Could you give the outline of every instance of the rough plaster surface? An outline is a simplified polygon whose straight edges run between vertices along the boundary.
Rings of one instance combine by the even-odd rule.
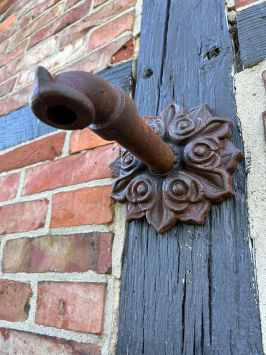
[[[262,116],[262,112],[266,110],[266,96],[265,89],[262,77],[262,72],[266,70],[266,60],[259,64],[235,75],[235,80],[236,96],[237,112],[242,128],[247,175],[247,195],[250,235],[255,244],[257,277],[259,296],[259,301],[264,351],[265,354],[266,350],[266,143]]]

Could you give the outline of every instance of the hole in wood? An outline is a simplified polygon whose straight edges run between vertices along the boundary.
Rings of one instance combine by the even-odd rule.
[[[143,76],[144,79],[150,78],[153,74],[153,70],[150,68],[146,70]]]
[[[205,59],[206,59],[210,60],[215,58],[216,57],[220,54],[221,50],[220,48],[215,48],[213,49],[206,54]]]

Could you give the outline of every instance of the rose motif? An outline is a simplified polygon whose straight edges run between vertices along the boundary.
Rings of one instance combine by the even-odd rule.
[[[195,179],[186,174],[182,172],[178,172],[173,176],[169,176],[163,183],[163,196],[166,206],[171,210],[177,212],[183,211],[188,207],[190,203],[195,203],[201,201],[203,197],[203,188],[202,184]]]
[[[159,117],[144,117],[146,123],[164,140],[168,143],[175,153],[175,165],[168,174],[160,175],[153,172],[135,156],[123,149],[122,154],[112,165],[113,170],[117,177],[113,185],[111,197],[115,200],[126,204],[126,217],[128,222],[146,217],[148,222],[160,233],[167,231],[178,221],[186,223],[203,224],[212,203],[220,202],[233,195],[231,174],[244,156],[229,140],[231,136],[232,122],[228,120],[212,117],[209,107],[204,104],[187,112],[184,108],[173,103],[163,111]]]
[[[220,162],[220,157],[218,153],[220,146],[218,138],[214,137],[207,137],[202,139],[197,139],[187,145],[184,150],[184,162],[188,165],[193,166],[197,166],[201,168],[206,168],[211,167],[212,169],[219,166]]]

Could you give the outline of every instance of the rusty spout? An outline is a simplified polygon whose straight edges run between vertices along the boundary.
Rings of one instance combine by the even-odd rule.
[[[99,76],[90,73],[79,71],[62,73],[53,78],[47,70],[42,67],[37,67],[36,72],[35,87],[31,95],[29,100],[31,108],[36,117],[45,123],[56,128],[68,130],[72,130],[83,129],[88,127],[105,140],[115,140],[157,173],[166,173],[172,168],[174,161],[174,153],[170,147],[138,116],[138,111],[135,103],[120,87],[111,85]]]

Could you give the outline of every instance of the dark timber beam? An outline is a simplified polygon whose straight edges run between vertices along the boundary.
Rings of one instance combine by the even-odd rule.
[[[224,202],[213,206],[203,226],[184,225],[179,223],[163,235],[159,235],[145,220],[134,222],[128,225],[123,261],[117,355],[194,355],[263,355],[256,283],[254,279],[253,248],[249,239],[245,187],[246,177],[243,160],[233,175],[233,185],[235,196]],[[202,0],[144,0],[144,8],[138,66],[137,86],[135,98],[140,115],[157,115],[173,101],[189,109],[205,102],[210,106],[212,115],[230,119],[234,122],[232,141],[238,149],[244,150],[239,131],[233,89],[233,51],[230,36],[226,25],[224,1]]]

